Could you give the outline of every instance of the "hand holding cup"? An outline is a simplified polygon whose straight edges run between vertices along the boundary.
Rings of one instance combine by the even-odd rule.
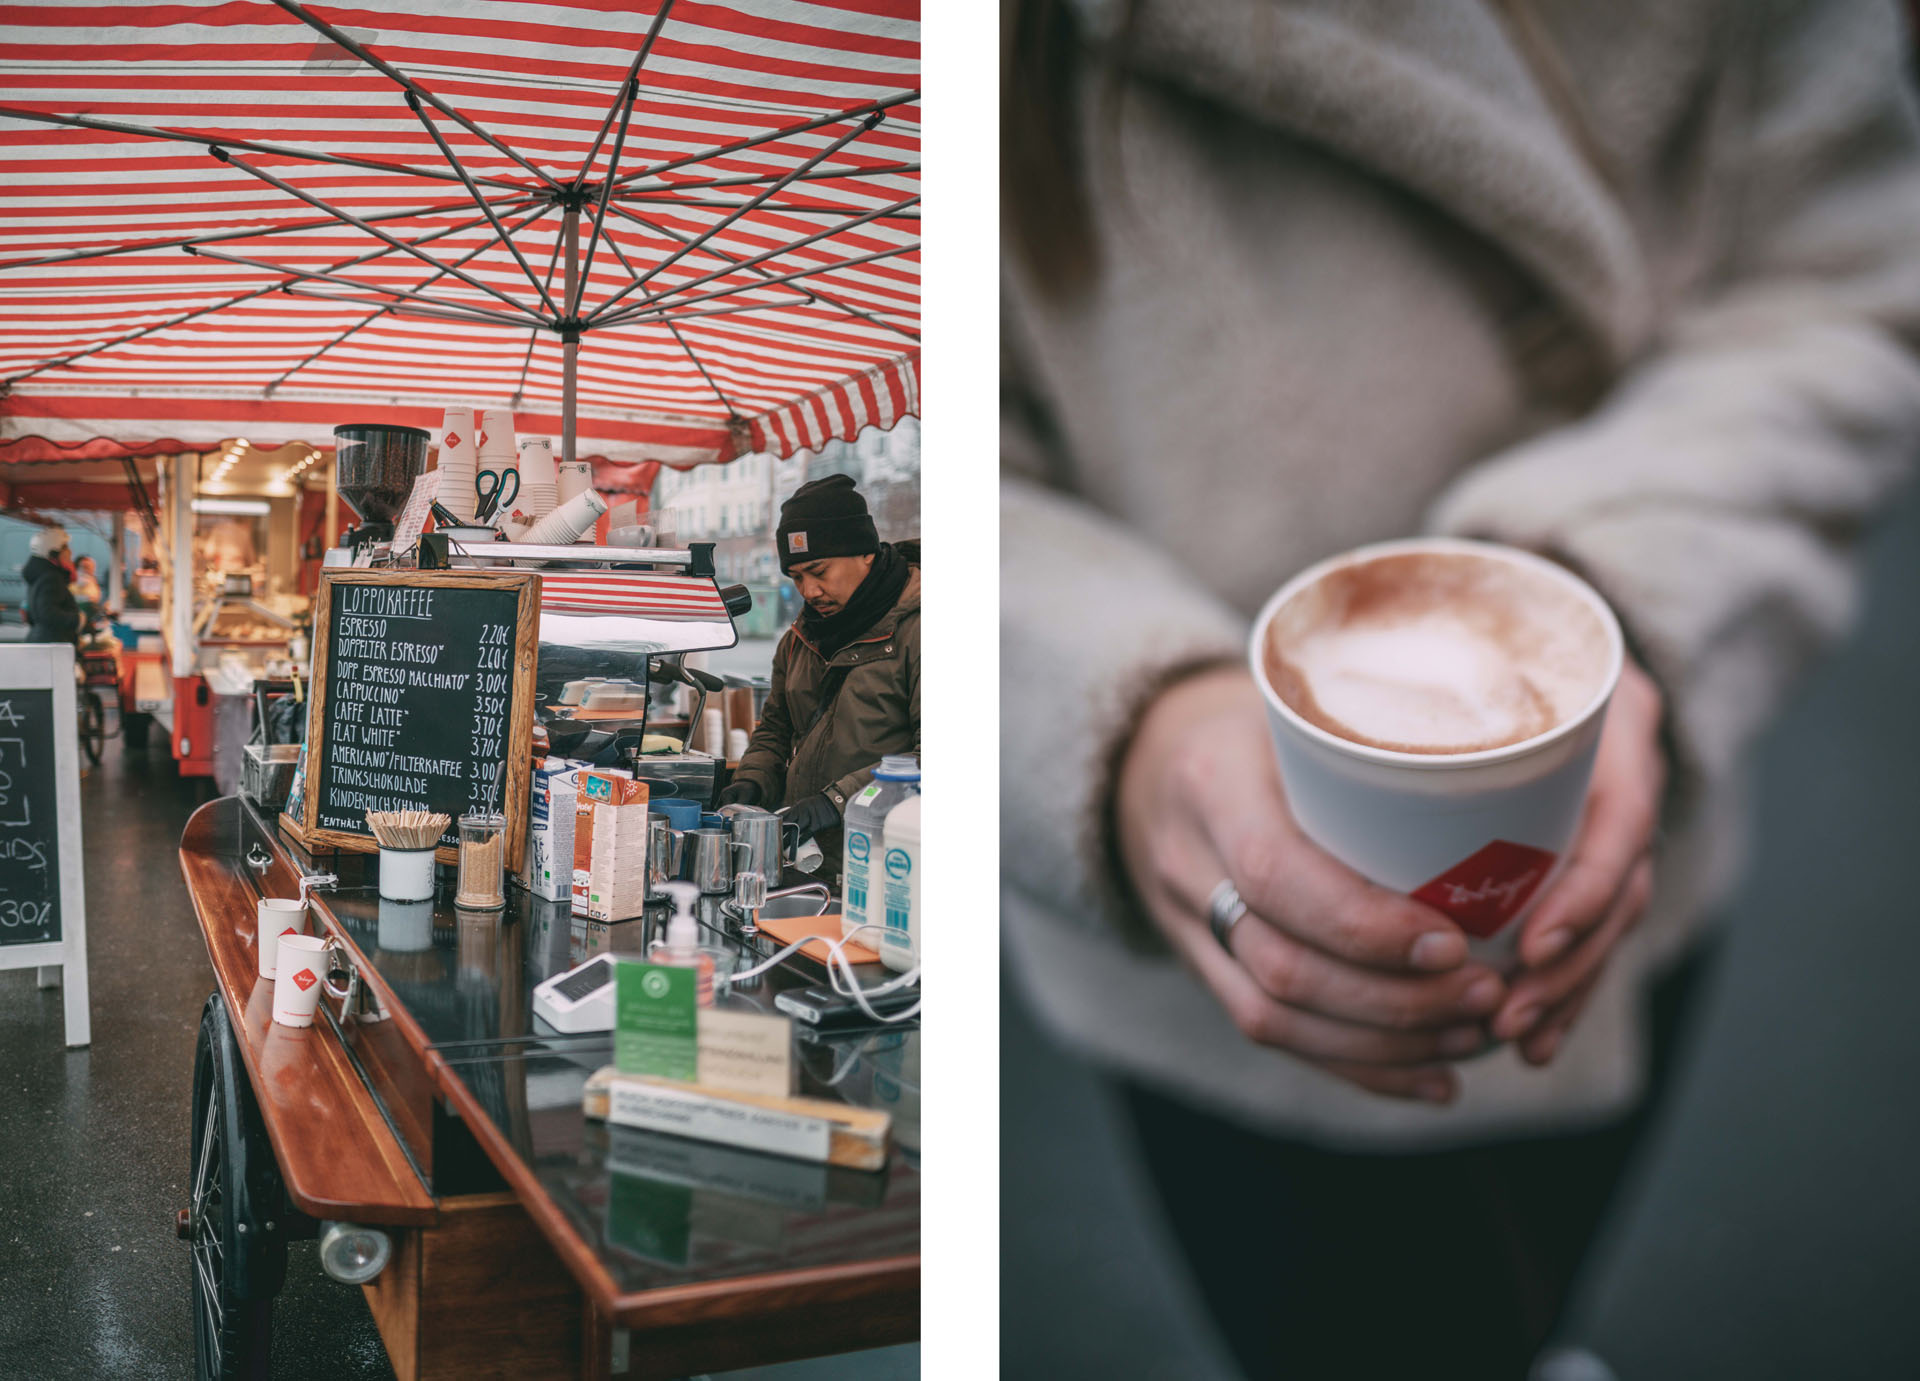
[[[1508,987],[1494,968],[1469,960],[1466,936],[1445,914],[1363,879],[1304,837],[1292,818],[1274,760],[1262,699],[1246,670],[1220,670],[1192,676],[1162,693],[1144,714],[1121,770],[1116,803],[1122,853],[1147,914],[1249,1039],[1281,1048],[1373,1093],[1445,1103],[1457,1094],[1457,1079],[1446,1064],[1486,1047],[1485,1021],[1506,999]],[[1222,949],[1208,926],[1207,900],[1222,878],[1231,880],[1249,909],[1228,935],[1231,952]]]

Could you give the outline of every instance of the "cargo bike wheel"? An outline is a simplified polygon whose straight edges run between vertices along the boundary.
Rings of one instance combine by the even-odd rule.
[[[97,767],[101,762],[106,737],[104,704],[98,694],[90,690],[83,690],[76,703],[76,713],[80,742],[90,764]]]
[[[274,1155],[257,1107],[223,1001],[217,993],[209,997],[199,1029],[194,1065],[188,1207],[178,1215],[177,1231],[189,1243],[197,1381],[242,1381],[269,1376],[272,1301],[284,1282],[290,1216]]]

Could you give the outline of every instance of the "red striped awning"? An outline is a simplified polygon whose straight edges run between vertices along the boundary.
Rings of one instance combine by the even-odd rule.
[[[918,0],[577,0],[573,4],[411,0],[366,9],[275,0],[155,5],[109,2],[0,5],[0,461],[206,448],[238,435],[266,448],[297,439],[319,444],[344,420],[436,425],[447,403],[513,407],[521,432],[560,434],[563,334],[579,326],[578,454],[685,466],[764,449],[783,456],[918,413]],[[577,305],[567,300],[560,243],[571,206],[585,272]]]
[[[697,577],[614,571],[541,571],[541,607],[558,612],[599,613],[643,613],[663,619],[725,620],[729,615],[712,579]]]

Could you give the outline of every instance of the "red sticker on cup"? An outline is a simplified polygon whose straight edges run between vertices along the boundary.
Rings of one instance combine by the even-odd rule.
[[[1473,937],[1485,939],[1497,934],[1525,905],[1552,868],[1555,853],[1507,841],[1495,841],[1409,894],[1414,898],[1445,912]]]
[[[303,992],[309,988],[318,980],[310,970],[303,969],[291,976],[292,980]]]
[[[457,447],[460,443],[460,439],[457,433],[449,431],[443,440],[446,447],[451,448]]]
[[[289,935],[293,935],[301,933],[296,927],[289,926],[280,933],[281,937]]]

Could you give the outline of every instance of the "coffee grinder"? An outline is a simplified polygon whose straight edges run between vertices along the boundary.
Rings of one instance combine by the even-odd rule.
[[[392,543],[394,524],[417,478],[425,472],[430,436],[424,429],[395,425],[365,423],[336,426],[336,490],[360,521],[345,533],[341,547],[330,550],[325,565],[366,565]]]

